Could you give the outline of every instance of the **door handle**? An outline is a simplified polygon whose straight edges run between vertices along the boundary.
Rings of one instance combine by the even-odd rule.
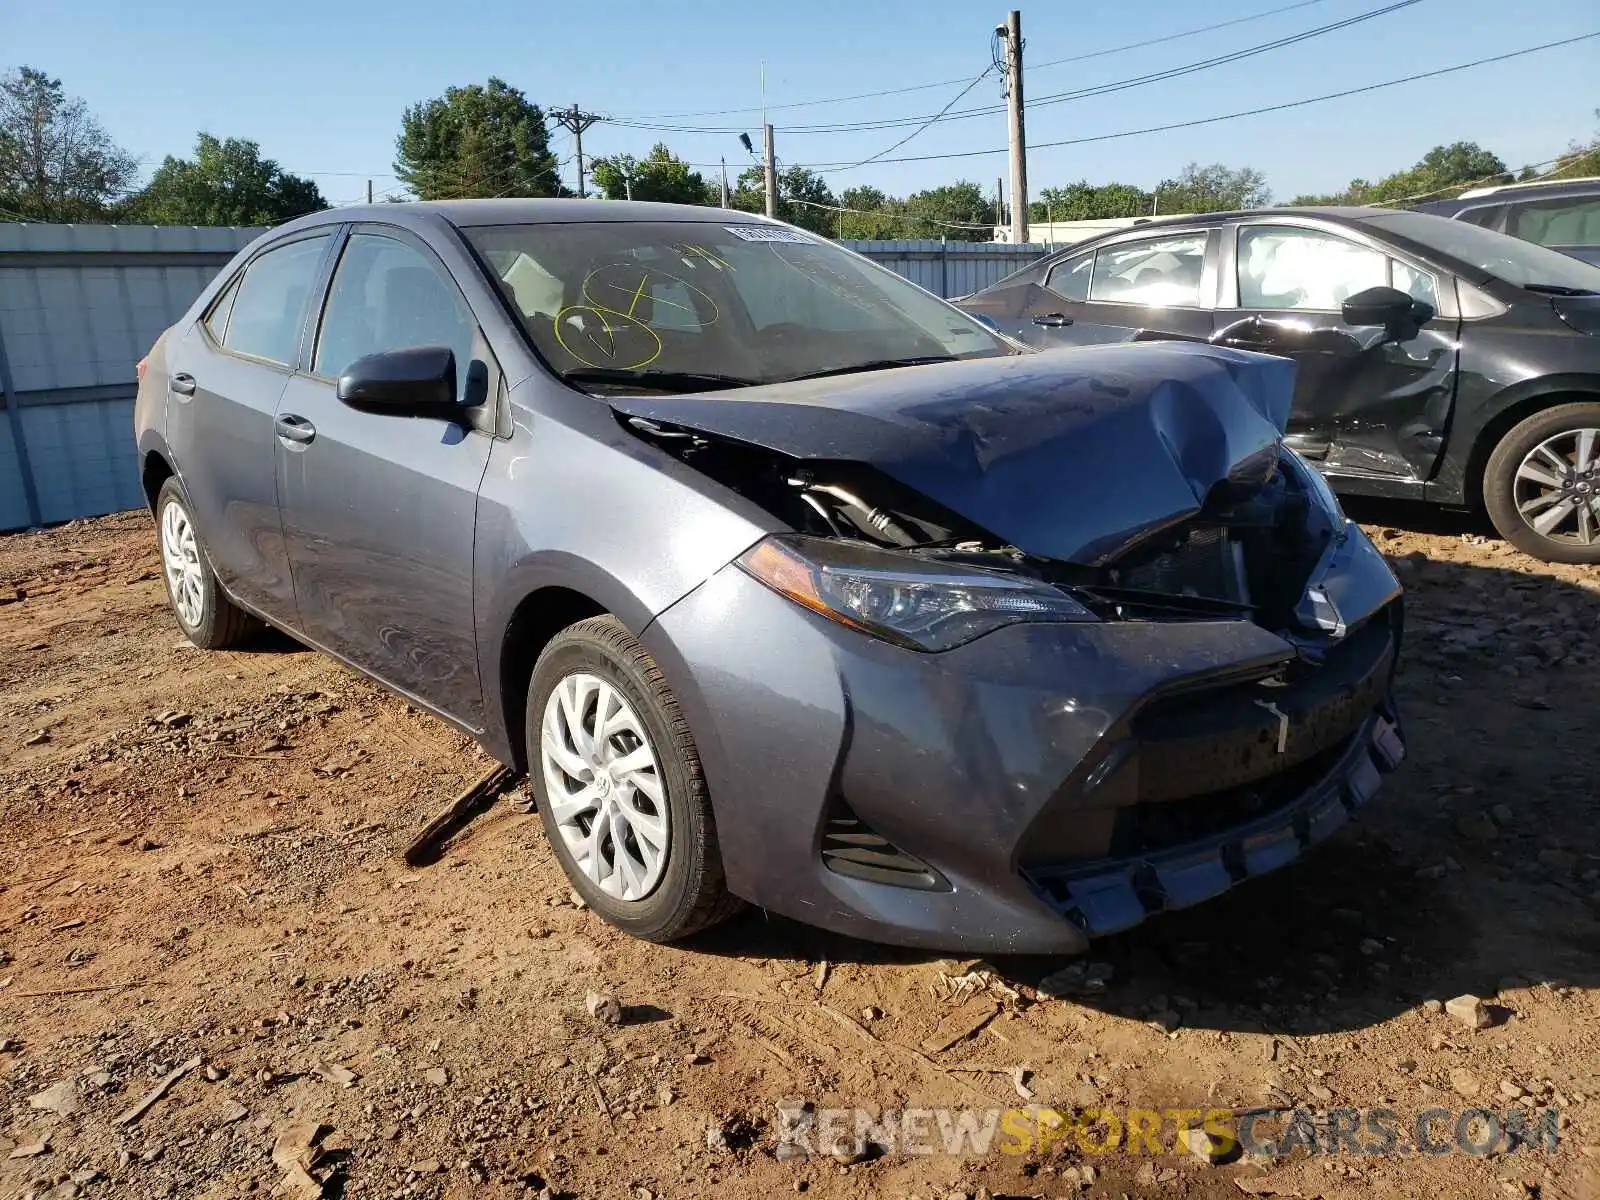
[[[193,376],[187,373],[179,373],[172,376],[169,383],[171,392],[184,396],[192,396],[196,389],[196,382]]]
[[[312,442],[316,435],[315,427],[311,422],[302,417],[292,414],[283,414],[276,417],[275,424],[278,437],[285,442],[303,445]]]
[[[1032,323],[1037,326],[1048,328],[1063,328],[1073,324],[1073,319],[1060,313],[1047,313],[1036,315],[1032,318]]]

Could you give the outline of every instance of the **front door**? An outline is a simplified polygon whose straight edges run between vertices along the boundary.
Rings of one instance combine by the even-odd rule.
[[[1429,479],[1442,447],[1455,386],[1457,329],[1451,280],[1390,255],[1378,247],[1320,226],[1260,223],[1239,226],[1234,258],[1238,306],[1218,308],[1214,340],[1221,344],[1290,357],[1299,365],[1286,441],[1328,474],[1406,486]],[[1368,287],[1393,286],[1450,314],[1435,317],[1413,336],[1399,342],[1383,329],[1348,325],[1339,311],[1343,300]]]
[[[438,260],[412,236],[386,227],[357,227],[342,250],[329,290],[308,372],[289,380],[278,406],[275,431],[277,479],[302,634],[308,639],[464,725],[481,729],[483,714],[474,629],[473,552],[477,499],[493,436],[464,422],[389,416],[356,411],[337,400],[335,379],[352,361],[368,354],[420,346],[448,345],[456,354],[458,395],[465,405],[491,403],[489,355],[466,303]]]
[[[271,247],[253,259],[169,353],[168,437],[175,465],[213,570],[235,600],[280,623],[293,623],[295,603],[282,536],[273,463],[273,416],[294,365],[310,298],[333,235],[325,232]]]

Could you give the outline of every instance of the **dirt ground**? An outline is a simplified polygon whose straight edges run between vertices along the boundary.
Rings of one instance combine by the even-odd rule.
[[[429,815],[490,764],[467,740],[276,635],[241,653],[205,654],[187,646],[165,608],[150,520],[140,512],[0,540],[0,1196],[453,1195],[592,1197],[965,1196],[1600,1197],[1600,571],[1536,564],[1462,521],[1389,510],[1359,513],[1408,583],[1408,645],[1401,680],[1410,756],[1367,815],[1299,865],[1095,947],[1113,977],[1102,994],[1046,999],[1032,987],[1061,961],[963,962],[849,942],[754,912],[681,948],[632,942],[575,905],[538,827],[512,794],[471,825],[435,866],[407,868],[398,853]],[[1215,1166],[1188,1154],[1086,1154],[1070,1136],[1048,1154],[777,1156],[778,1101],[804,1098],[823,1108],[1057,1108],[1392,1107],[1402,1131],[1394,1154],[1253,1155]],[[1419,1155],[1408,1132],[1421,1109],[1561,1110],[1558,1150]],[[1478,994],[1495,1022],[1476,1031],[1429,1002]],[[611,992],[625,1007],[619,1027],[589,1017],[586,993]],[[169,1073],[186,1067],[160,1100],[132,1111]]]

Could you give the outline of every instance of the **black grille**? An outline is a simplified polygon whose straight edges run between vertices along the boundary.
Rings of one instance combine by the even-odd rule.
[[[821,845],[821,852],[825,865],[838,874],[867,881],[920,890],[939,890],[947,888],[948,884],[939,873],[916,857],[904,852],[866,825],[841,801],[836,803],[824,830]]]
[[[1179,803],[1140,803],[1117,811],[1110,850],[1112,856],[1143,855],[1182,845],[1243,825],[1288,805],[1317,783],[1348,750],[1352,739],[1348,735],[1332,746],[1265,781],[1191,796]]]

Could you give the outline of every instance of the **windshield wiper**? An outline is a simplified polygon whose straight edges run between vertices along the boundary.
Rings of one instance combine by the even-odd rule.
[[[910,357],[882,359],[810,372],[788,377],[781,382],[788,382],[902,367],[935,363],[957,361],[957,355],[928,355]]]
[[[1587,296],[1596,294],[1593,290],[1584,288],[1552,283],[1526,283],[1521,285],[1527,290],[1545,294],[1561,296]]]
[[[582,368],[564,372],[561,377],[566,382],[576,384],[611,384],[670,393],[688,393],[758,385],[762,381],[741,377],[721,374],[677,371],[631,370],[612,368]]]

